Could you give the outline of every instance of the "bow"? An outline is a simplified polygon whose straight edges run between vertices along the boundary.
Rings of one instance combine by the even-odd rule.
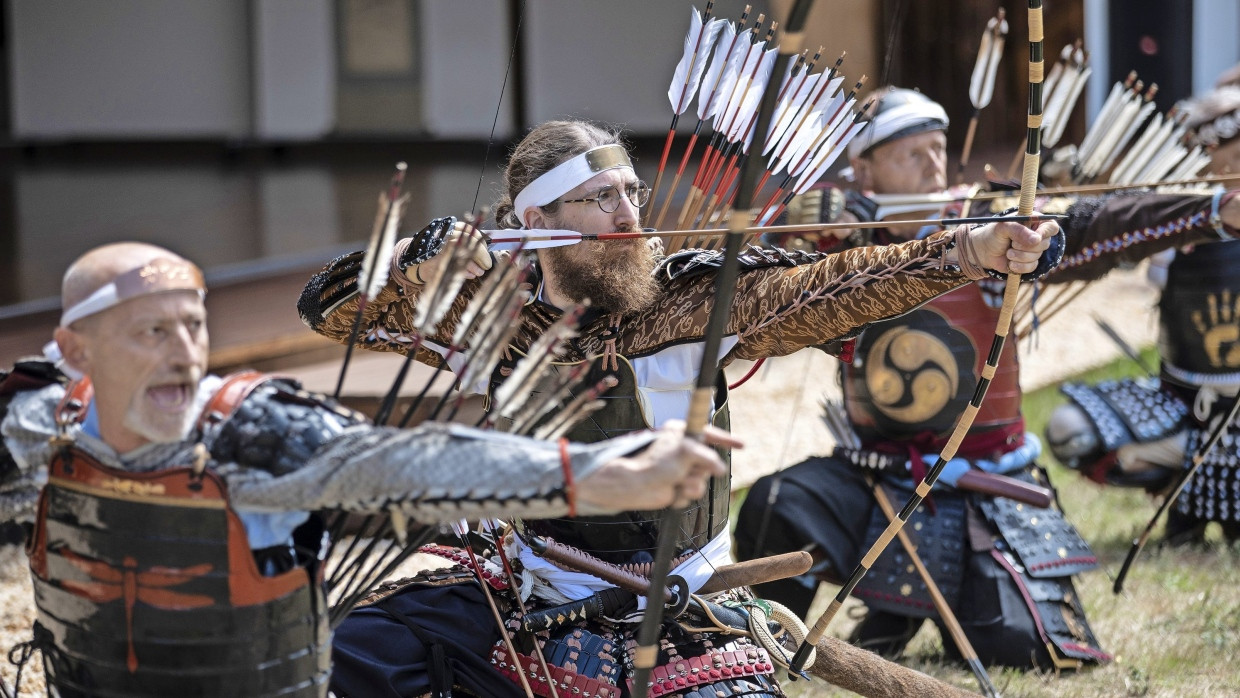
[[[691,398],[686,433],[700,439],[709,420],[713,396],[713,384],[719,369],[719,352],[736,289],[740,252],[749,220],[755,183],[762,158],[754,157],[746,161],[737,188],[736,207],[730,218],[721,268],[716,278],[715,295],[704,341],[704,348],[697,383]],[[657,660],[659,631],[662,625],[663,607],[662,603],[648,603],[637,633],[637,645],[633,657],[635,670],[630,692],[637,698],[647,698],[651,671]],[[662,599],[661,590],[665,589],[674,549],[675,533],[682,512],[674,505],[668,507],[661,516],[658,541],[649,579],[648,595]],[[783,75],[789,60],[800,51],[805,21],[814,0],[796,0],[784,25],[784,34],[773,74]],[[778,80],[769,82],[763,98],[755,131],[764,138],[769,128],[779,84]],[[761,153],[762,148],[759,142],[756,152]]]
[[[1021,276],[1016,273],[1008,273],[1006,280],[1003,302],[990,351],[975,392],[938,459],[917,487],[914,494],[875,542],[797,650],[790,667],[790,676],[795,677],[804,666],[813,648],[850,593],[928,494],[946,465],[954,456],[974,420],[997,369],[997,363],[1010,328]],[[1029,61],[1029,95],[1025,153],[1018,210],[1019,215],[1028,215],[1033,212],[1040,157],[1040,130],[1042,118],[1043,40],[1042,0],[1028,0]]]
[[[1190,466],[1182,471],[1178,479],[1138,538],[1134,539],[1112,586],[1113,593],[1118,594],[1122,592],[1124,580],[1160,518],[1178,498],[1190,480],[1199,469],[1205,458],[1226,433],[1240,412],[1240,396],[1237,396],[1228,412],[1213,428],[1208,436],[1192,455]]]

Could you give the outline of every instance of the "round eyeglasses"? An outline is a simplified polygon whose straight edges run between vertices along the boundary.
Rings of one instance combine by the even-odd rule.
[[[595,202],[604,213],[612,213],[619,209],[621,194],[617,186],[613,185],[599,191],[596,196],[587,198],[559,201],[563,203]],[[649,186],[645,182],[637,181],[626,186],[623,194],[634,207],[641,208],[647,204],[651,194]]]

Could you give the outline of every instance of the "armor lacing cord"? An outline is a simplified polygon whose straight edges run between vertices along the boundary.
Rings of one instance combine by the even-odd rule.
[[[618,357],[618,353],[616,344],[620,329],[620,324],[621,316],[618,314],[610,314],[608,317],[608,325],[606,329],[602,334],[604,348],[602,368],[609,371],[619,371]]]

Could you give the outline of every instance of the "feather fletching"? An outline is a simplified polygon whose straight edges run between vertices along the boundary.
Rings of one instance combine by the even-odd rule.
[[[684,52],[676,67],[669,88],[668,95],[674,115],[684,112],[698,90],[713,46],[727,22],[720,19],[711,20],[704,25],[700,13],[693,9],[691,25],[684,42]]]
[[[407,168],[406,162],[397,163],[397,171],[393,177],[388,191],[380,194],[378,212],[359,272],[358,288],[363,298],[369,301],[374,299],[387,283],[390,271],[390,265],[395,246],[396,234],[404,207],[408,200],[408,196],[400,196],[400,191]]]

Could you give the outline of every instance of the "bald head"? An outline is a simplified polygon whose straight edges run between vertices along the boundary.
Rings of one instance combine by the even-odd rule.
[[[69,266],[62,280],[62,306],[67,308],[78,304],[99,289],[124,273],[143,266],[156,259],[166,259],[188,263],[183,257],[158,246],[137,242],[120,242],[97,247],[82,255]]]
[[[163,248],[143,243],[126,242],[102,246],[87,253],[73,263],[67,271],[62,282],[62,326],[68,326],[81,319],[98,314],[132,298],[175,291],[193,291],[201,297],[205,295],[205,287],[201,272],[193,263]]]

